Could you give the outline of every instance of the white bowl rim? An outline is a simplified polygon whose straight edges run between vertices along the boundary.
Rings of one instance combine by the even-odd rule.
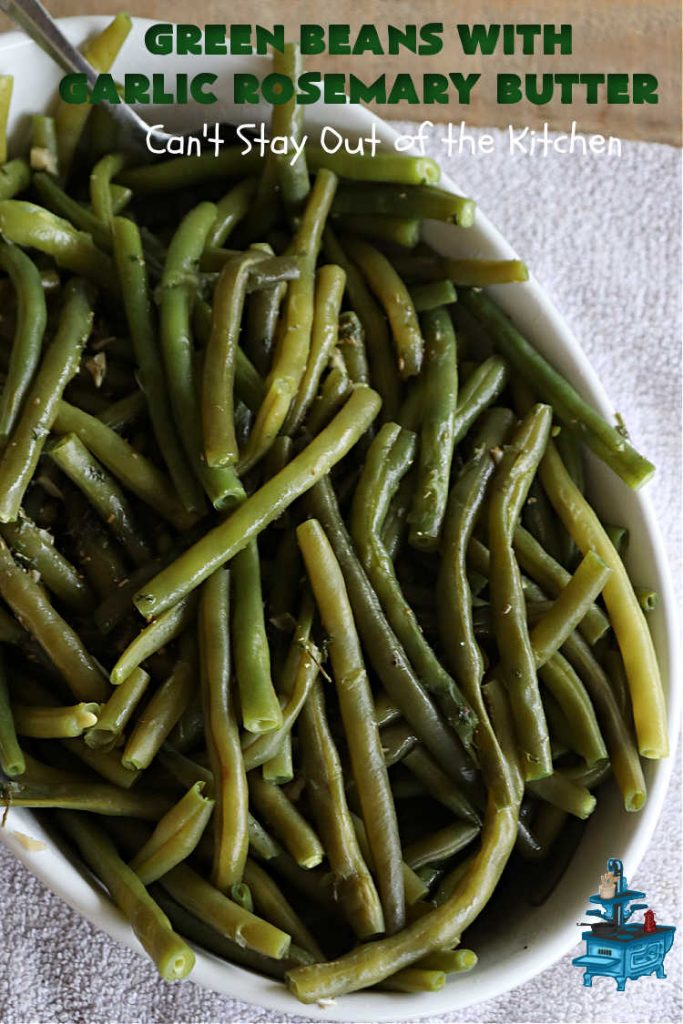
[[[509,992],[554,964],[580,940],[574,927],[566,925],[549,941],[544,942],[542,952],[523,961],[513,953],[509,970],[498,970],[485,984],[479,984],[476,970],[438,992],[411,995],[370,992],[354,993],[330,1005],[302,1005],[280,984],[223,961],[194,946],[198,958],[190,980],[216,992],[281,1013],[325,1021],[402,1021],[461,1010]],[[619,852],[632,875],[643,857],[662,811],[675,759],[681,707],[680,680],[680,657],[677,607],[664,544],[647,494],[629,492],[646,528],[658,584],[662,632],[657,655],[669,666],[667,693],[671,754],[667,760],[648,764],[651,776],[647,805],[638,815],[638,826],[630,843]],[[46,886],[89,921],[138,953],[142,949],[123,915],[89,877],[54,848],[37,853],[28,851],[9,829],[0,829],[0,839]],[[533,275],[528,282],[506,291],[505,285],[491,289],[500,305],[528,332],[542,325],[559,345],[556,363],[567,360],[574,385],[609,419],[615,411],[579,343]],[[373,123],[383,141],[390,141],[398,133],[387,123],[363,107],[327,107],[338,120],[352,111],[356,132],[367,131]],[[502,259],[516,254],[478,207],[476,226],[469,230],[487,250],[495,250]],[[112,19],[109,15],[78,15],[58,19],[71,39],[80,41]],[[21,31],[0,33],[0,58],[19,47],[36,46]],[[14,823],[34,834],[44,834],[30,811],[14,809]],[[133,17],[134,32],[156,23],[156,19]],[[459,191],[451,179],[443,174],[441,184],[450,190]],[[586,899],[582,891],[573,904],[579,914]]]

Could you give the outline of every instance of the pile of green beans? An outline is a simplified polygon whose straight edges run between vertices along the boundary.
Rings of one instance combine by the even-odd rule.
[[[631,487],[641,486],[653,468],[526,340],[484,289],[490,284],[522,287],[528,271],[520,260],[447,259],[422,241],[424,221],[441,220],[463,233],[475,220],[474,202],[439,188],[439,167],[430,159],[383,153],[375,160],[311,148],[305,160],[241,158],[237,149],[139,167],[107,149],[107,113],[60,104],[54,115],[34,118],[31,155],[10,160],[0,129],[0,285],[4,300],[0,353],[0,764],[4,804],[35,809],[66,837],[122,910],[165,979],[183,978],[195,963],[188,941],[286,983],[303,1003],[375,986],[404,993],[435,989],[478,962],[462,937],[480,913],[504,927],[496,911],[500,878],[558,858],[573,821],[594,813],[603,783],[620,787],[625,811],[639,811],[647,797],[640,759],[667,756],[666,709],[645,612],[658,600],[645,579],[631,581],[621,559],[627,528],[601,522],[584,492],[582,453],[586,445]],[[120,15],[87,47],[90,62],[109,68],[131,25]],[[301,111],[292,101],[273,112],[273,132],[302,138]],[[288,45],[275,70],[298,74],[300,56]],[[5,123],[11,88],[0,89],[0,126]]]

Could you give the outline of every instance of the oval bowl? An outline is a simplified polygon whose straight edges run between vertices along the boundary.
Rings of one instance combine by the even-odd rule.
[[[570,950],[578,940],[576,925],[584,912],[586,900],[609,856],[620,856],[632,876],[651,840],[662,807],[674,761],[644,763],[649,795],[644,811],[628,815],[613,784],[603,787],[600,800],[562,882],[543,906],[513,913],[507,925],[478,945],[479,963],[472,973],[450,979],[442,991],[415,995],[368,992],[349,995],[331,1005],[303,1007],[283,985],[234,966],[198,949],[192,980],[212,990],[275,1011],[327,1021],[398,1021],[456,1011],[502,994],[536,976]],[[675,602],[664,548],[647,494],[633,492],[588,452],[587,463],[588,485],[592,502],[603,518],[625,524],[639,541],[628,550],[627,565],[632,578],[654,587],[662,598],[649,620],[667,694],[672,752],[676,741],[680,697],[672,682],[679,677]],[[11,825],[44,841],[48,848],[38,854],[27,852],[8,829],[0,829],[0,837],[19,859],[56,894],[94,924],[136,952],[142,951],[127,921],[77,859],[46,830],[29,810],[11,810]],[[490,289],[498,302],[530,340],[604,416],[612,420],[615,411],[577,341],[538,283],[532,279],[528,283]],[[0,36],[0,72],[16,76],[10,126],[14,143],[27,139],[30,114],[48,109],[61,74],[51,60],[20,32]],[[478,258],[509,258],[517,254],[480,211],[474,227],[464,230],[442,225],[428,225],[426,239],[446,256],[466,254]],[[373,128],[382,144],[392,145],[397,133],[389,125],[363,107],[317,104],[306,107],[306,129],[315,139],[322,126],[331,125],[351,140],[369,134]],[[162,123],[170,130],[185,132],[206,121],[246,123],[268,117],[265,107],[235,107],[228,98],[211,107],[151,107],[142,113],[150,123]],[[144,34],[152,21],[134,18],[134,28],[113,70],[117,75],[127,72],[197,73],[192,58],[151,56],[144,48]],[[265,57],[203,57],[202,70],[213,71],[225,80],[235,71],[267,72],[269,62]],[[76,45],[104,27],[109,19],[101,17],[61,18],[61,26]],[[443,187],[459,191],[455,182],[443,177]]]

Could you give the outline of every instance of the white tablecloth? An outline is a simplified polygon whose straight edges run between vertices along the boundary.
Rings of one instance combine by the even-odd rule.
[[[445,170],[468,190],[526,260],[572,326],[614,402],[623,413],[635,443],[659,468],[650,488],[677,582],[681,567],[681,490],[680,151],[662,145],[624,142],[621,157],[550,154],[547,158],[507,155],[501,134],[495,132],[499,145],[492,155],[446,159],[435,150]],[[78,917],[0,847],[0,1017],[5,1024],[30,1022],[148,1024],[178,1022],[276,1022],[277,1015],[205,991],[190,983],[171,986],[159,981],[152,966]],[[667,959],[668,979],[658,981],[652,976],[628,984],[626,993],[615,993],[613,983],[599,979],[586,991],[569,955],[534,980],[500,998],[439,1020],[483,1022],[674,1022],[682,1019],[680,959],[676,946]],[[680,922],[680,774],[677,770],[666,813],[635,879],[664,924]]]

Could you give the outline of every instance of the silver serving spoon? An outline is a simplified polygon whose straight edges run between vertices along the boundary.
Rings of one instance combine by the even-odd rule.
[[[21,28],[67,73],[81,73],[86,75],[89,85],[93,86],[98,74],[64,35],[49,13],[39,0],[0,0],[0,8]],[[152,155],[147,144],[148,139],[157,150],[164,148],[172,136],[149,126],[132,107],[124,103],[116,104],[103,103],[118,128],[118,135],[115,148],[140,160],[150,160]]]

